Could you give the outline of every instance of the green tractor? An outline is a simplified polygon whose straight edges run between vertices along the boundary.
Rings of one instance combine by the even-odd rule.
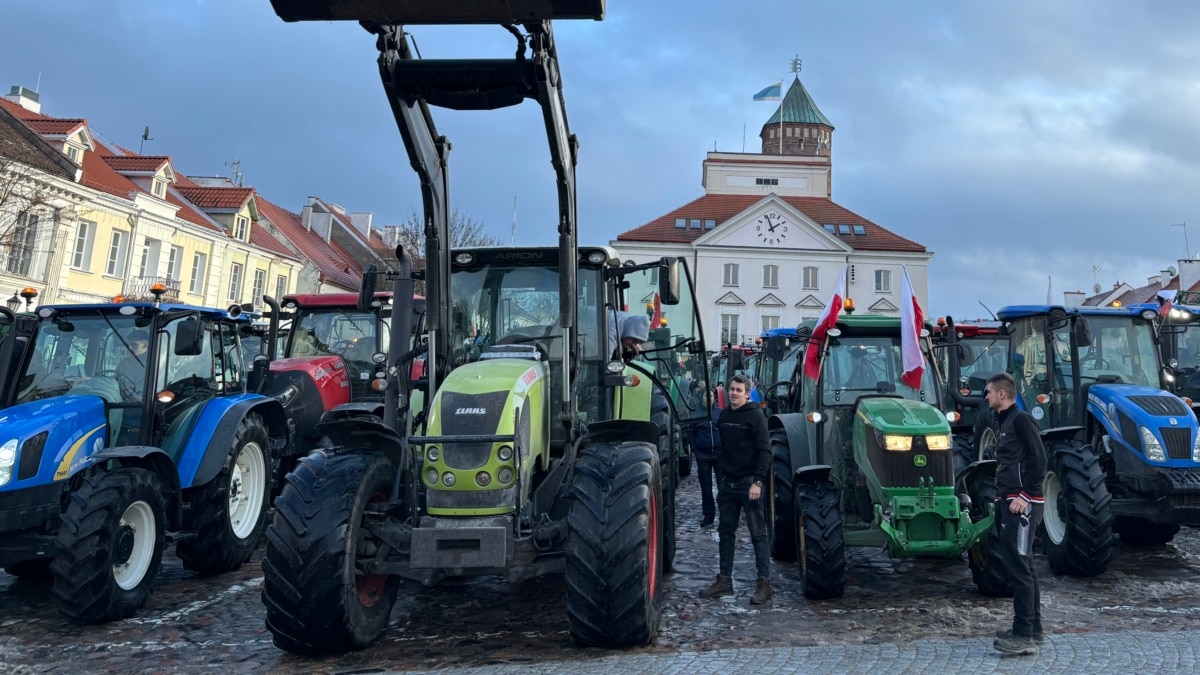
[[[843,596],[846,576],[846,546],[884,547],[893,557],[938,556],[955,559],[968,550],[975,583],[985,595],[1003,595],[1010,592],[999,573],[995,558],[986,556],[987,534],[992,528],[992,500],[988,490],[994,471],[994,461],[977,462],[955,477],[950,420],[957,421],[957,413],[943,411],[941,376],[931,358],[918,388],[910,387],[901,380],[901,324],[895,317],[842,315],[821,341],[813,341],[814,321],[799,326],[800,340],[808,342],[806,349],[818,349],[819,378],[810,379],[799,366],[790,382],[773,393],[789,411],[769,418],[773,460],[771,487],[772,552],[778,560],[797,561],[805,595],[813,600]],[[929,355],[928,326],[921,334],[922,350]]]
[[[385,275],[394,281],[390,350],[374,354],[374,389],[386,392],[381,416],[352,403],[327,412],[318,428],[329,442],[300,461],[277,500],[265,558],[263,599],[275,645],[298,654],[324,654],[364,648],[385,630],[404,578],[434,585],[444,578],[500,575],[514,583],[548,573],[565,573],[567,624],[577,643],[593,646],[643,645],[653,640],[661,621],[661,576],[670,570],[675,548],[674,504],[684,423],[709,416],[671,389],[681,367],[706,353],[690,279],[682,258],[623,264],[610,248],[578,246],[575,222],[575,139],[568,131],[550,19],[603,15],[603,2],[555,3],[318,2],[274,0],[283,19],[359,19],[378,38],[381,74],[412,165],[420,176],[425,214],[426,343],[414,350],[399,341],[411,334],[412,261],[398,249],[398,267]],[[559,192],[558,247],[449,250],[447,157],[450,145],[434,128],[429,106],[484,111],[517,103],[534,98],[543,110]],[[423,60],[413,58],[404,23],[495,23],[517,39],[518,58],[502,60]],[[657,294],[671,335],[626,347],[624,331],[640,321],[642,330],[628,336],[647,339],[646,319],[623,310]],[[369,306],[379,274],[365,275],[358,305]],[[424,354],[427,363],[422,380],[409,378],[411,361]]]

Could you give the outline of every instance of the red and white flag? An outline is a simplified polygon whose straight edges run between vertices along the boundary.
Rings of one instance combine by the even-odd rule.
[[[824,309],[809,339],[809,343],[805,351],[804,364],[804,374],[808,377],[815,380],[819,378],[819,353],[822,349],[827,331],[835,325],[842,308],[845,295],[845,286],[846,266],[839,275],[839,281],[836,290]]]
[[[925,357],[920,345],[920,333],[924,326],[924,314],[913,292],[906,266],[903,272],[901,307],[901,340],[903,372],[900,380],[913,389],[919,389],[926,364]]]
[[[1177,294],[1177,290],[1171,289],[1173,290],[1160,290],[1157,294],[1157,298],[1160,304],[1159,308],[1159,312],[1162,316],[1167,317]]]

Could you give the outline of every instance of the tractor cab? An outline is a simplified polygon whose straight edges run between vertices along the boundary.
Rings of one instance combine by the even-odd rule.
[[[769,415],[781,412],[786,404],[788,385],[803,355],[803,350],[809,334],[793,328],[780,328],[767,330],[760,336],[761,346],[760,355],[756,362],[753,378]]]
[[[1159,330],[1160,346],[1163,362],[1170,371],[1166,378],[1171,391],[1184,398],[1195,411],[1200,402],[1200,298],[1200,294],[1182,292],[1176,297],[1184,296],[1195,305],[1173,304],[1167,309]]]

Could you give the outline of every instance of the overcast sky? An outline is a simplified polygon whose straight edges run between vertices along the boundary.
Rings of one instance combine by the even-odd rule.
[[[1192,1],[1036,0],[972,1],[609,0],[607,21],[556,24],[570,127],[580,138],[579,203],[581,242],[603,243],[701,195],[701,163],[707,151],[758,151],[761,125],[775,110],[750,98],[755,91],[788,75],[789,58],[803,59],[801,79],[835,128],[833,200],[934,251],[927,313],[974,317],[1007,304],[1045,301],[1048,274],[1055,294],[1127,281],[1136,286],[1185,255],[1185,233],[1193,255],[1200,250],[1200,3]],[[41,0],[4,3],[0,86],[39,84],[45,114],[86,118],[100,135],[137,151],[144,126],[152,132],[144,154],[169,154],[187,175],[229,175],[228,163],[238,158],[247,185],[295,212],[311,194],[375,216],[375,224],[397,223],[420,205],[419,191],[378,80],[373,38],[355,24],[284,24],[264,0]],[[451,201],[507,243],[516,196],[518,244],[554,244],[556,215],[553,176],[539,111],[533,103],[493,113],[435,112],[439,131],[451,138]],[[499,28],[413,28],[423,56],[509,56],[515,43]]]

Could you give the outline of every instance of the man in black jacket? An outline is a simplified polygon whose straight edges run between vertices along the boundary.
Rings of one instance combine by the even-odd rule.
[[[743,375],[734,375],[727,386],[729,406],[721,412],[718,421],[721,438],[721,448],[718,462],[720,475],[717,501],[719,510],[719,572],[714,583],[700,594],[706,598],[733,594],[732,571],[736,532],[741,511],[745,510],[747,523],[754,549],[758,577],[756,590],[750,604],[763,604],[771,600],[769,548],[764,507],[764,483],[767,478],[770,464],[770,449],[766,418],[760,408],[749,401],[750,379]]]
[[[995,551],[1013,589],[1014,618],[1011,630],[998,631],[994,646],[997,651],[1009,654],[1037,654],[1037,643],[1044,640],[1040,609],[1040,591],[1037,577],[1032,565],[1031,553],[1033,537],[1042,519],[1044,503],[1042,485],[1047,465],[1047,456],[1035,419],[1015,406],[1016,383],[1010,374],[1000,373],[989,378],[984,397],[995,413],[998,435],[995,451],[997,499],[995,511],[995,521],[999,536],[990,540],[998,544]]]
[[[689,443],[696,462],[697,474],[702,500],[702,516],[701,527],[709,527],[714,523],[716,516],[716,506],[712,490],[715,475],[719,479],[720,472],[717,463],[719,459],[721,443],[719,424],[719,415],[721,411],[712,401],[711,392],[704,392],[702,406],[711,406],[711,416],[709,420],[691,425],[688,431]]]

